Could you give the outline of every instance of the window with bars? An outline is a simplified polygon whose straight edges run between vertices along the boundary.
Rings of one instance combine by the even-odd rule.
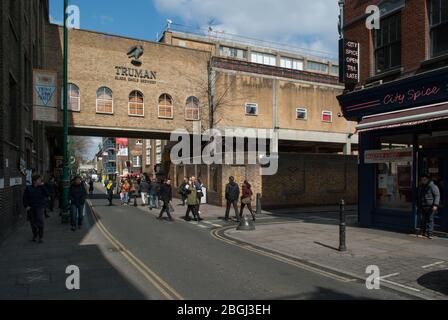
[[[381,28],[378,30],[374,30],[375,63],[375,67],[376,73],[381,73],[399,66],[401,65],[401,13],[399,12],[381,20]]]
[[[200,114],[199,101],[197,98],[192,96],[187,99],[185,113],[186,111],[185,118],[186,120],[199,121],[200,119]]]
[[[167,94],[163,94],[159,97],[158,112],[158,117],[161,118],[169,119],[173,119],[173,101],[171,96]]]
[[[436,57],[444,54],[448,54],[448,0],[430,0],[428,5],[429,11],[430,35],[431,57]]]
[[[143,117],[144,115],[144,98],[142,93],[138,91],[132,91],[130,95],[129,96],[128,111],[130,116],[138,116]]]
[[[106,87],[102,87],[97,90],[96,108],[96,112],[99,113],[112,114],[113,112],[113,95],[112,90]]]

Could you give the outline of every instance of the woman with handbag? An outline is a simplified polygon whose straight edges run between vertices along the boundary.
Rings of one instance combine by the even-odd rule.
[[[248,208],[252,216],[254,222],[256,219],[255,214],[253,210],[251,205],[253,193],[251,187],[251,186],[247,180],[245,180],[242,187],[242,194],[241,203],[240,218],[244,217],[243,216],[243,212],[245,205]]]

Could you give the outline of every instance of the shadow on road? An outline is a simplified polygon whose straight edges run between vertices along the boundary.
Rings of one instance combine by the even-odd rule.
[[[441,270],[439,271],[434,271],[426,274],[420,277],[417,281],[420,285],[426,288],[440,293],[444,295],[448,295],[448,270]]]
[[[307,293],[301,293],[296,295],[292,295],[277,297],[271,300],[372,300],[374,299],[363,297],[357,296],[353,296],[348,294],[339,292],[334,290],[320,287],[317,287],[315,291]]]

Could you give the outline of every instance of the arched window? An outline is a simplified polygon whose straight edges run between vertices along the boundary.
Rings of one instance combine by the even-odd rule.
[[[186,120],[191,120],[196,121],[200,120],[200,114],[199,101],[196,97],[192,96],[187,99],[186,105],[185,116]]]
[[[70,111],[74,111],[79,112],[80,110],[80,91],[78,86],[74,84],[70,83],[69,82],[67,90],[68,94],[68,110]],[[63,109],[63,91],[62,89],[61,96],[61,109]]]
[[[142,93],[138,91],[132,91],[130,95],[129,96],[129,101],[128,105],[129,111],[128,111],[130,116],[139,116],[143,117],[144,115],[144,98]]]
[[[158,112],[158,117],[161,118],[169,119],[173,119],[173,101],[171,96],[167,94],[163,94],[159,97]]]
[[[96,108],[96,112],[99,113],[112,114],[113,112],[113,97],[112,90],[106,87],[102,87],[97,90]]]

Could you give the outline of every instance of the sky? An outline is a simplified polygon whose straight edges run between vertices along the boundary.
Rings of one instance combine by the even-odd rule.
[[[70,0],[70,4],[79,6],[80,11],[81,29],[97,31],[140,39],[155,41],[163,32],[169,19],[176,24],[207,29],[210,25],[216,31],[286,44],[296,47],[317,51],[327,56],[337,56],[338,33],[337,28],[339,10],[337,0],[134,0],[130,1],[118,0]],[[63,17],[63,0],[50,0],[50,21],[62,25]],[[98,138],[91,142],[93,147],[88,157],[93,158],[99,142]]]

